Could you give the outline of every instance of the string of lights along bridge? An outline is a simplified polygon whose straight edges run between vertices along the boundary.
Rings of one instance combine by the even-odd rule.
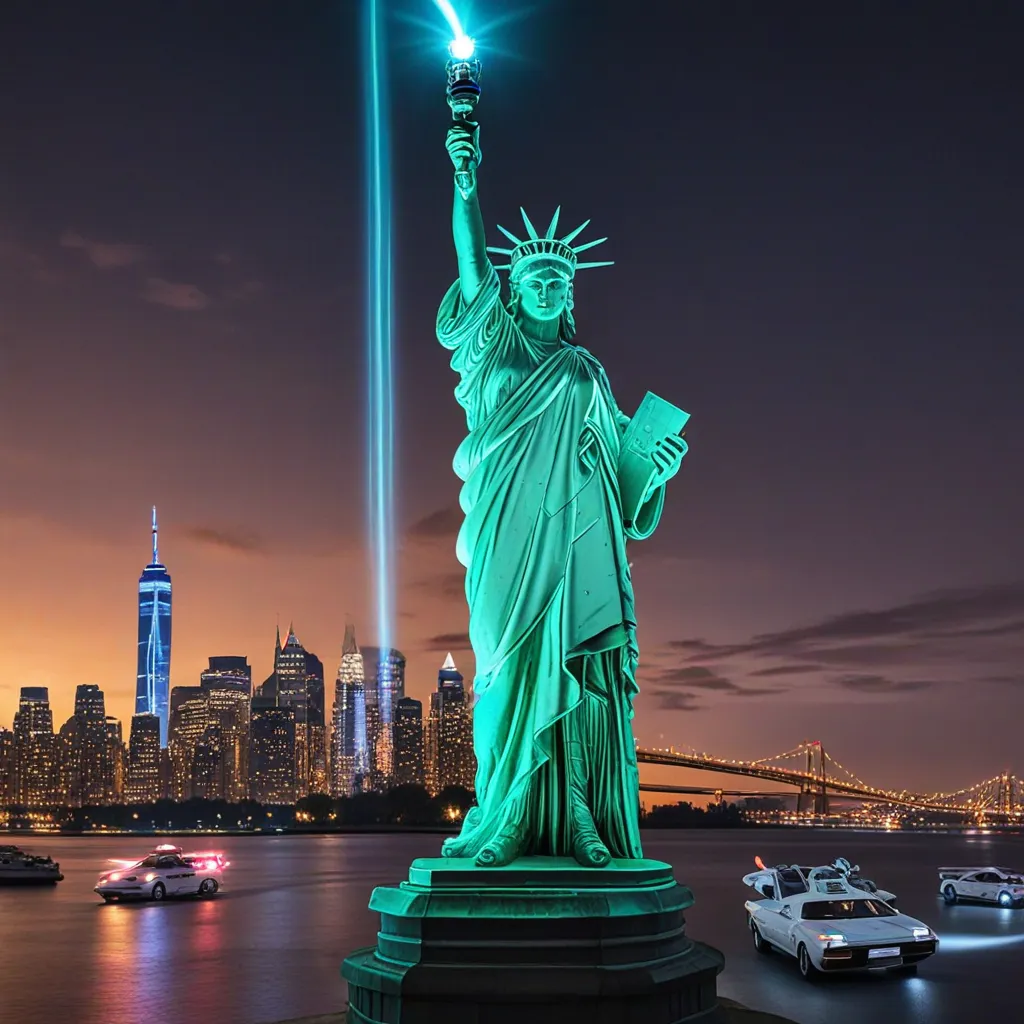
[[[1024,817],[1024,784],[1014,773],[1003,773],[953,792],[920,793],[875,787],[867,783],[828,754],[820,741],[807,741],[790,750],[753,761],[720,758],[706,753],[682,752],[672,748],[642,748],[637,750],[638,763],[680,767],[743,776],[797,787],[799,808],[806,805],[817,813],[829,813],[829,795],[940,813],[960,814],[991,819]],[[641,789],[648,792],[675,793],[722,792],[693,787],[641,783]]]

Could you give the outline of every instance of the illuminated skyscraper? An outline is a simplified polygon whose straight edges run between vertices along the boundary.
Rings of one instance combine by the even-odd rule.
[[[406,696],[396,702],[394,709],[393,736],[394,740],[394,784],[399,785],[424,785],[422,702]]]
[[[152,561],[144,570],[139,581],[139,607],[137,681],[135,714],[156,714],[160,720],[161,747],[166,747],[168,743],[170,659],[171,651],[171,577],[159,559],[156,509],[154,505],[152,525]]]
[[[168,746],[171,764],[171,782],[169,795],[173,800],[182,801],[199,794],[193,793],[193,777],[196,748],[209,723],[209,708],[207,692],[200,686],[180,686],[173,689],[171,696],[170,734]]]
[[[315,655],[306,651],[307,731],[308,767],[308,793],[329,793],[326,739],[325,706],[325,686],[323,662]]]
[[[105,709],[104,694],[96,684],[79,684],[76,689],[74,716],[76,727],[75,739],[77,746],[75,761],[79,776],[77,788],[82,806],[96,806],[108,803],[104,775],[107,742],[105,724]]]
[[[248,797],[248,768],[251,701],[251,668],[244,657],[224,656],[209,658],[209,668],[201,673],[201,688],[207,693],[208,734],[204,734],[203,764],[200,770],[211,775],[205,786],[210,796],[236,802]]]
[[[307,653],[297,638],[292,624],[284,644],[278,646],[275,656],[274,675],[276,679],[277,706],[292,709],[294,725],[295,777],[296,797],[306,796],[309,791],[308,681],[307,672]]]
[[[250,770],[250,798],[266,804],[289,804],[295,802],[295,721],[293,708],[279,706],[273,699],[266,697],[253,697],[251,713],[249,764]]]
[[[247,697],[252,697],[252,670],[244,656],[218,656],[209,658],[209,667],[201,673],[201,686],[215,686],[222,689],[235,689],[245,693]]]
[[[126,790],[128,804],[155,803],[162,795],[161,774],[160,724],[157,716],[149,714],[133,715],[130,728],[129,751]]]
[[[125,797],[126,771],[126,753],[123,740],[121,723],[115,716],[105,716],[105,736],[106,740],[103,773],[104,803],[108,805],[123,804]]]
[[[367,744],[370,761],[371,784],[375,791],[384,791],[391,785],[393,773],[393,707],[404,695],[406,659],[401,652],[393,648],[364,647],[363,654],[367,680],[365,688],[366,700]]]
[[[21,687],[19,707],[14,717],[14,803],[29,807],[45,807],[54,803],[57,779],[56,764],[56,738],[53,732],[53,720],[46,687]]]
[[[474,786],[476,764],[472,742],[472,709],[470,700],[465,691],[463,678],[449,652],[439,672],[437,689],[431,696],[430,711],[427,727],[427,785],[430,792],[436,794],[451,786],[459,786],[471,791]]]
[[[54,739],[54,753],[56,784],[56,790],[60,795],[62,804],[69,807],[82,807],[82,798],[81,747],[79,721],[78,716],[72,715],[61,727]]]
[[[12,732],[0,725],[0,805],[6,806],[14,802],[13,797],[13,769],[14,737]]]
[[[361,788],[362,779],[366,776],[369,766],[366,741],[366,709],[364,683],[364,661],[356,640],[354,626],[348,624],[345,631],[342,653],[337,675],[332,713],[331,757],[331,791],[333,796],[347,796]]]

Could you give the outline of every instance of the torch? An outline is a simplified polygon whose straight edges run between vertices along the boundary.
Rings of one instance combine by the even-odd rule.
[[[481,62],[474,58],[475,41],[460,31],[448,46],[450,58],[446,64],[447,84],[447,100],[454,120],[470,123],[480,95],[479,81],[481,72]],[[464,157],[454,175],[455,184],[463,199],[468,199],[473,190],[473,172],[475,162]]]

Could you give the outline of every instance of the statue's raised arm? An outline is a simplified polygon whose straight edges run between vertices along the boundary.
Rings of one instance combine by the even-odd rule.
[[[488,265],[485,230],[479,203],[477,184],[477,169],[480,161],[479,126],[472,122],[459,120],[448,131],[446,147],[456,169],[469,168],[471,187],[465,199],[457,187],[454,191],[453,212],[453,234],[458,261],[460,285],[464,303],[471,304],[486,276]]]

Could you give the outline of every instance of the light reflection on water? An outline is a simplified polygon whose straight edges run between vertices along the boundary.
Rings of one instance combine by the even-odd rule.
[[[22,844],[60,859],[66,878],[56,889],[0,891],[0,993],[3,1019],[25,1024],[190,1024],[197,1020],[229,1024],[260,1024],[337,1011],[345,999],[338,966],[348,951],[373,943],[379,921],[366,907],[372,885],[400,881],[414,857],[436,855],[441,837],[427,835],[287,836],[232,838],[215,843],[231,860],[224,891],[212,900],[170,901],[161,905],[101,905],[91,888],[109,858],[143,854],[150,844],[144,839],[43,837]],[[980,837],[752,830],[645,834],[645,855],[669,861],[697,898],[688,916],[689,934],[723,950],[728,964],[719,984],[724,995],[807,1024],[859,1024],[872,1019],[910,1024],[951,1024],[974,1018],[974,993],[982,987],[990,1019],[1020,1019],[1015,970],[1024,940],[1024,912],[966,905],[945,906],[938,895],[937,865],[977,860]],[[931,925],[941,937],[940,952],[921,966],[918,977],[869,976],[828,978],[821,985],[807,985],[787,957],[755,955],[744,923],[743,902],[750,893],[739,881],[752,867],[755,853],[768,862],[822,863],[842,854],[857,862],[881,885],[898,893],[901,909]],[[983,860],[1024,867],[1024,841],[1019,837],[985,836]]]

